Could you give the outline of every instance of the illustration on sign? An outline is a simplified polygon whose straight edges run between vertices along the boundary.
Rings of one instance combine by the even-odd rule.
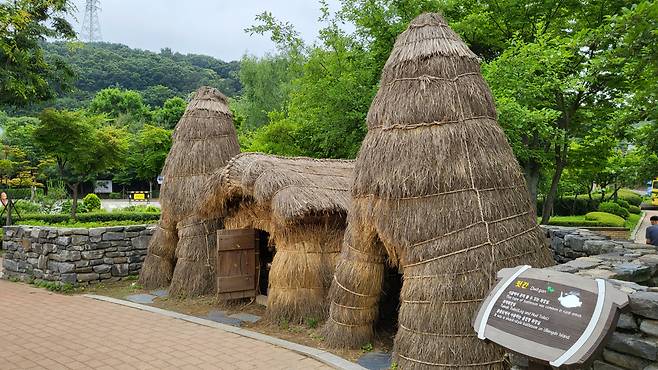
[[[598,349],[606,335],[616,322],[618,310],[628,304],[628,297],[601,279],[594,280],[546,269],[533,269],[528,266],[522,266],[514,269],[503,269],[498,274],[500,281],[492,290],[480,308],[474,321],[474,327],[480,339],[487,339],[497,343],[515,352],[520,353],[541,361],[545,361],[556,367],[569,364],[583,363]]]

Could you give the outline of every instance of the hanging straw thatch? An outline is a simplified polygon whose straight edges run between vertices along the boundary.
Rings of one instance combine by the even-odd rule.
[[[160,200],[162,215],[157,229],[149,244],[149,250],[140,275],[140,284],[150,288],[166,286],[174,276],[184,279],[177,282],[173,293],[188,280],[197,281],[208,275],[206,261],[209,256],[205,252],[188,250],[177,252],[176,248],[179,238],[184,232],[177,229],[179,222],[186,224],[194,223],[196,219],[188,219],[195,211],[195,206],[202,195],[202,186],[212,173],[221,168],[234,156],[240,152],[236,133],[226,97],[216,89],[202,86],[194,95],[173,134],[173,145],[165,162],[163,173],[164,179],[160,194]],[[201,287],[197,284],[193,284],[196,292]],[[174,274],[174,269],[182,271]]]
[[[287,158],[254,153],[246,153],[233,158],[226,168],[207,181],[204,192],[209,197],[199,205],[203,217],[223,218],[226,229],[251,228],[261,229],[269,233],[269,240],[276,250],[269,277],[268,316],[275,320],[282,319],[300,321],[310,317],[317,318],[326,317],[326,298],[333,274],[335,258],[340,249],[345,223],[346,210],[350,201],[349,188],[352,181],[353,161],[321,160],[305,158]]]
[[[502,129],[498,126],[493,98],[480,73],[479,61],[439,14],[422,14],[398,38],[382,73],[381,87],[372,104],[367,119],[369,130],[357,159],[348,228],[331,289],[330,317],[324,329],[326,340],[332,346],[359,346],[371,340],[373,322],[377,316],[377,304],[381,290],[385,259],[403,272],[403,285],[400,298],[399,326],[394,349],[396,362],[401,369],[422,369],[439,367],[485,369],[504,368],[502,350],[477,338],[469,322],[501,268],[525,264],[541,267],[552,263],[551,255],[536,224],[534,207],[530,202],[523,176]]]

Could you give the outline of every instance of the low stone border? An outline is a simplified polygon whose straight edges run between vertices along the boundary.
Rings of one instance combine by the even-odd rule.
[[[129,307],[197,324],[218,329],[274,345],[282,348],[287,349],[311,358],[338,369],[345,370],[366,370],[364,367],[322,350],[298,344],[241,328],[219,323],[209,320],[149,306],[104,296],[86,294],[84,297]]]

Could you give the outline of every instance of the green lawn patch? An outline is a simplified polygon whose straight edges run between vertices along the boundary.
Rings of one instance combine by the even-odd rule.
[[[155,224],[155,222],[133,221],[128,220],[122,221],[111,221],[89,222],[74,222],[52,223],[48,223],[43,221],[37,220],[27,220],[23,221],[16,222],[17,225],[38,226],[56,227],[65,228],[96,228],[100,227],[123,226],[137,225],[148,224]]]
[[[586,215],[570,216],[554,216],[549,221],[549,225],[576,227],[624,227],[626,222],[623,218],[615,215],[603,212],[591,212]],[[636,217],[638,215],[631,215]],[[634,221],[637,223],[638,219]]]

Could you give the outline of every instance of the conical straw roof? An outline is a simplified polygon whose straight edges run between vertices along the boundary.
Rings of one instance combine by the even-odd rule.
[[[205,292],[214,286],[206,281],[212,270],[210,263],[213,251],[208,250],[206,243],[194,243],[201,238],[186,240],[183,251],[177,250],[179,234],[178,225],[187,226],[193,223],[190,219],[194,217],[198,201],[203,195],[203,186],[209,177],[217,170],[224,167],[229,160],[240,152],[237,136],[227,98],[218,90],[208,87],[201,87],[194,95],[173,134],[173,143],[162,172],[164,179],[160,193],[161,215],[159,226],[149,244],[149,249],[140,276],[140,283],[146,287],[161,287],[171,283],[175,266],[179,271],[175,280],[178,293],[184,293],[188,290]],[[209,220],[203,225],[217,225],[215,221]],[[189,233],[189,227],[183,233]],[[181,258],[181,253],[188,257]]]
[[[202,188],[207,179],[217,170],[224,167],[229,160],[240,152],[237,135],[229,108],[227,98],[216,89],[208,87],[202,87],[195,94],[188,106],[183,116],[177,125],[173,135],[173,144],[164,166],[163,173],[164,180],[161,191],[160,200],[163,213],[170,215],[177,222],[183,219],[193,211],[199,198],[203,196]]]
[[[356,161],[352,208],[348,216],[349,223],[331,291],[330,317],[324,331],[327,343],[334,346],[361,345],[371,339],[384,272],[384,260],[400,269],[405,276],[400,297],[399,328],[395,341],[395,360],[400,368],[470,367],[504,369],[502,349],[477,339],[469,322],[493,282],[499,268],[526,264],[541,267],[552,263],[551,254],[538,227],[522,173],[502,130],[496,121],[495,105],[490,91],[480,72],[479,61],[439,14],[422,14],[399,36],[382,73],[381,85],[367,116],[368,132]]]

